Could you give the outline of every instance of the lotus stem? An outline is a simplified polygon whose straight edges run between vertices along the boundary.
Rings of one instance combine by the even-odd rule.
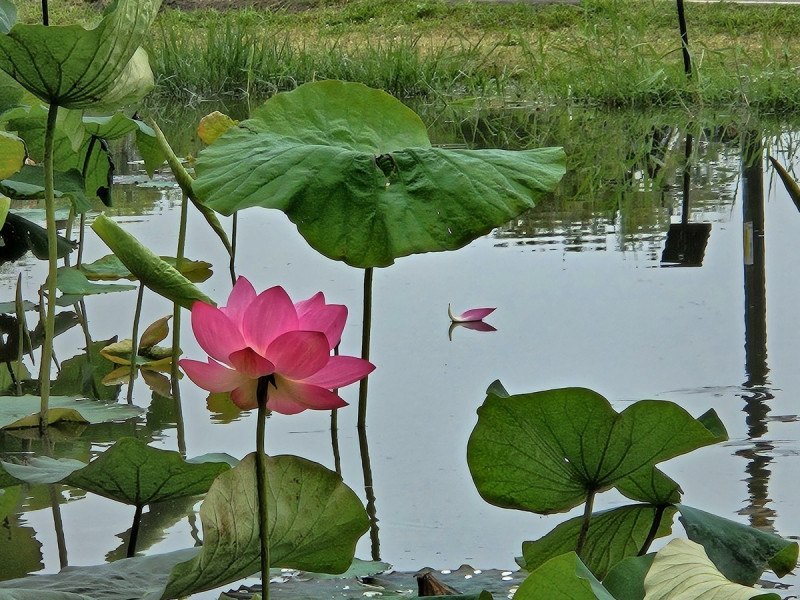
[[[238,212],[235,212],[232,217],[231,247],[229,267],[232,284],[234,286],[236,282],[235,263],[238,234]]]
[[[656,507],[656,513],[655,511],[653,522],[646,538],[637,556],[644,556],[648,551],[652,543],[656,538],[665,510],[668,505],[660,505]]]
[[[367,439],[366,428],[358,429],[359,445],[367,504],[366,508],[370,523],[371,558],[375,561],[380,561],[380,545],[375,492]]]
[[[179,304],[173,303],[173,325],[171,375],[171,388],[176,416],[177,440],[179,452],[184,456],[186,452],[185,432],[183,422],[179,382],[180,371],[178,362],[180,353],[181,308]],[[181,208],[178,245],[176,252],[176,265],[179,269],[184,258],[185,243],[188,215],[188,196],[184,191]]]
[[[269,600],[270,562],[268,501],[269,489],[266,464],[265,439],[266,420],[269,414],[267,407],[269,385],[274,384],[273,376],[263,376],[258,379],[257,395],[258,407],[256,441],[256,473],[259,514],[259,528],[261,547],[261,565],[262,599]]]
[[[338,409],[332,409],[331,414],[331,439],[334,461],[334,468],[336,473],[341,476],[341,459],[338,438]],[[339,356],[339,344],[337,344],[334,349],[334,355]],[[339,390],[334,390],[332,391],[336,392]]]
[[[580,557],[585,543],[590,524],[593,508],[593,504],[596,493],[596,491],[594,490],[589,491],[585,505],[583,520],[581,527],[575,549],[575,553]]]
[[[46,287],[45,335],[43,342],[39,381],[41,387],[40,424],[40,430],[44,431],[47,426],[47,413],[49,404],[51,363],[53,352],[53,343],[55,324],[55,311],[57,266],[57,239],[54,202],[54,175],[53,168],[54,138],[58,108],[57,104],[50,104],[48,110],[44,149],[44,184],[47,238],[48,242],[48,260],[49,266]]]
[[[129,381],[127,393],[127,404],[133,404],[133,396],[134,380],[136,375],[138,347],[138,331],[142,308],[145,285],[140,281],[134,318],[131,342],[131,358],[129,376]]]
[[[21,379],[22,371],[22,361],[24,353],[24,348],[27,331],[23,306],[21,286],[22,274],[18,275],[15,298],[15,304],[18,328],[17,368],[16,375],[8,362],[7,364],[16,388],[16,392],[18,396],[22,395]]]
[[[364,274],[363,299],[362,351],[361,358],[369,361],[370,349],[371,326],[373,267],[365,268]],[[359,387],[358,420],[358,428],[363,429],[366,425],[367,395],[368,389],[368,376],[360,380]]]

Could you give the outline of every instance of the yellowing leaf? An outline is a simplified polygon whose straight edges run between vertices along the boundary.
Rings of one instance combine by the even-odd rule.
[[[47,411],[47,424],[50,425],[63,422],[88,423],[79,412],[73,409],[61,408],[52,408]],[[40,426],[40,414],[36,413],[18,420],[4,427],[4,429],[20,429]]]
[[[172,314],[159,319],[148,326],[141,336],[139,344],[140,351],[148,348],[165,339],[169,332],[168,321],[172,318]]]
[[[218,111],[215,111],[201,118],[197,131],[199,137],[205,144],[210,145],[230,128],[236,126],[239,122],[224,114]]]

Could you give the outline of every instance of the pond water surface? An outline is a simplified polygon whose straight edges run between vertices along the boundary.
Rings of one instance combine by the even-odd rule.
[[[627,189],[610,205],[604,187],[570,199],[550,198],[528,214],[459,251],[408,257],[375,272],[371,359],[378,367],[369,380],[368,437],[378,535],[362,537],[356,556],[366,559],[377,556],[400,570],[459,567],[513,569],[523,541],[539,538],[567,517],[560,515],[541,516],[491,507],[477,494],[465,462],[466,445],[487,386],[498,378],[512,394],[570,386],[590,387],[610,399],[618,410],[644,397],[676,401],[696,417],[714,407],[729,431],[730,441],[663,464],[664,471],[682,485],[686,504],[795,539],[800,535],[800,503],[796,474],[800,465],[800,425],[798,421],[800,336],[800,215],[766,161],[767,152],[790,164],[792,135],[769,137],[760,148],[760,135],[726,141],[702,131],[693,135],[693,165],[688,171],[689,210],[684,220],[683,130],[667,144],[658,186],[644,173],[632,171]],[[259,289],[281,284],[297,300],[323,289],[329,302],[344,303],[351,309],[341,353],[359,354],[363,272],[324,258],[311,250],[282,213],[249,208],[239,219],[237,270]],[[240,458],[254,448],[255,414],[244,414],[230,422],[206,409],[206,394],[185,378],[181,386],[183,426],[179,429],[170,403],[157,399],[137,380],[133,403],[150,410],[137,427],[140,436],[165,449],[184,447],[188,456],[221,451]],[[97,564],[119,553],[134,510],[111,501],[63,487],[59,492],[68,564]],[[158,254],[174,254],[181,196],[177,190],[127,187],[116,191],[118,222]],[[0,541],[1,556],[26,548],[15,569],[54,573],[61,562],[45,492],[31,492]],[[292,417],[273,415],[267,425],[267,448],[271,454],[296,454],[334,468],[329,414],[308,412]],[[136,291],[92,297],[86,302],[91,338],[129,337]],[[223,302],[231,287],[224,250],[193,210],[186,256],[214,263],[214,275],[199,286],[208,296]],[[338,440],[343,480],[366,501],[356,420],[357,388],[341,390],[350,407],[338,411]],[[160,520],[147,554],[195,545],[200,520],[177,516]],[[34,299],[46,269],[31,256],[0,268],[0,296],[13,300],[17,274],[22,267],[25,298]],[[456,312],[479,306],[498,307],[487,320],[497,331],[449,330],[448,302]],[[86,345],[78,327],[57,338],[56,353],[62,361]],[[172,312],[170,304],[152,294],[145,294],[145,323]],[[185,357],[205,358],[192,335],[186,317],[181,345]],[[84,255],[86,263],[109,252],[89,230]],[[595,510],[622,504],[623,498],[605,493],[596,500]],[[742,161],[741,144],[748,144],[756,157],[750,169]],[[141,214],[130,215],[125,201],[137,193]],[[695,246],[672,251],[683,230]],[[86,445],[66,452],[88,458]],[[25,449],[3,437],[6,451]],[[98,435],[90,439],[103,446],[113,442]],[[20,572],[1,572],[0,578],[19,576]]]

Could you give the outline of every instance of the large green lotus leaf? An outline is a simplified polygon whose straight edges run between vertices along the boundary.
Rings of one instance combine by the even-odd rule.
[[[86,466],[84,462],[68,458],[61,458],[57,459],[45,456],[29,458],[25,464],[18,464],[6,462],[0,462],[4,470],[21,481],[32,484],[49,484],[59,482],[75,471]]]
[[[721,441],[718,436],[676,404],[664,401],[644,400],[631,404],[621,413],[617,413],[606,399],[596,392],[582,388],[565,388],[501,398],[490,393],[478,412],[478,422],[470,437],[467,452],[468,464],[478,491],[485,500],[495,505],[546,514],[565,511],[584,502],[590,493],[606,490],[639,470],[703,446]]]
[[[0,130],[0,179],[6,179],[21,169],[23,165],[25,157],[25,144],[19,137]]]
[[[136,278],[115,254],[109,254],[91,263],[85,263],[80,266],[81,271],[91,280],[109,280],[124,279],[135,280]],[[160,259],[176,269],[194,283],[205,281],[211,274],[211,264],[204,261],[197,261],[183,258],[178,266],[176,257],[160,256]]]
[[[0,182],[0,191],[14,199],[24,200],[29,199],[40,199],[44,197],[44,169],[40,166],[30,166],[26,165],[18,172]],[[56,198],[69,198],[77,212],[85,212],[90,209],[91,205],[86,195],[84,178],[78,170],[72,169],[65,172],[58,171],[54,172],[54,183],[55,187],[54,194]]]
[[[30,106],[18,106],[2,115],[2,120],[6,122],[6,129],[14,131],[25,140],[28,156],[37,163],[41,163],[44,158],[44,141],[48,115],[48,107],[37,102]],[[54,132],[54,163],[57,170],[65,171],[76,166],[74,161],[68,166],[63,166],[64,157],[76,153],[87,137],[82,116],[82,111],[63,109],[59,111]]]
[[[653,506],[640,504],[620,507],[614,509],[593,514],[581,554],[581,559],[597,578],[603,579],[612,567],[627,557],[636,556],[641,550],[654,524],[658,509]],[[526,570],[534,570],[552,558],[575,549],[584,516],[579,516],[562,523],[540,539],[523,543],[522,548],[524,562]],[[675,512],[674,507],[669,507],[659,515],[660,519],[656,537],[662,537],[670,534],[672,529],[672,518]]]
[[[211,304],[216,304],[178,271],[153,253],[111,219],[102,214],[92,223],[92,228],[135,277],[150,289],[185,308],[191,308],[195,300]]]
[[[137,417],[141,414],[142,410],[136,406],[111,404],[90,400],[58,396],[51,396],[49,405],[51,409],[64,409],[77,411],[86,422],[93,424],[108,422],[118,422]],[[26,395],[22,396],[6,396],[0,397],[0,429],[13,428],[24,419],[31,416],[39,418],[40,400],[39,396]]]
[[[27,89],[49,104],[72,108],[83,108],[103,103],[107,96],[116,101],[130,100],[128,93],[119,90],[120,84],[130,89],[133,72],[142,77],[139,59],[135,55],[158,11],[161,0],[118,0],[110,5],[100,23],[90,30],[79,26],[52,26],[16,24],[5,34],[0,36],[0,67],[11,75]],[[128,65],[133,60],[138,64]]]
[[[514,600],[615,600],[611,594],[604,588],[574,552],[569,552],[551,559],[528,576],[513,596]]]
[[[798,558],[798,543],[786,540],[774,534],[739,523],[682,504],[676,506],[680,512],[680,519],[690,540],[702,545],[709,557],[720,571],[729,579],[743,585],[752,585],[758,581],[764,570],[770,569],[779,577],[783,577],[795,568]]]
[[[615,484],[618,491],[630,499],[659,506],[663,506],[680,502],[682,490],[678,484],[655,466],[647,466],[624,478]]]
[[[193,464],[186,462],[178,452],[161,450],[149,446],[137,438],[127,437],[119,440],[110,448],[82,469],[71,474],[65,481],[69,484],[105,497],[136,506],[204,493],[219,474],[230,469],[229,465],[219,462]]]
[[[253,112],[253,119],[243,122],[241,127],[257,132],[293,139],[303,144],[336,146],[353,150],[381,154],[407,147],[417,147],[422,148],[431,146],[426,127],[418,115],[392,96],[380,90],[370,88],[362,84],[332,80],[325,80],[302,85],[290,92],[276,94]]]
[[[643,600],[645,594],[644,587],[644,579],[655,557],[655,552],[644,556],[630,557],[625,559],[613,567],[603,581],[603,586],[613,595],[616,600]]]
[[[304,84],[292,92],[277,94],[256,111],[252,118],[230,129],[199,155],[193,189],[206,205],[225,215],[252,206],[283,210],[313,248],[325,255],[358,267],[389,266],[398,257],[417,253],[457,249],[532,207],[539,196],[553,190],[565,172],[565,154],[559,147],[520,151],[490,150],[450,150],[432,148],[420,118],[394,98],[360,84],[327,81]]]
[[[69,295],[76,295],[80,296],[98,294],[109,293],[136,289],[137,286],[125,284],[100,284],[90,282],[82,271],[75,268],[66,267],[62,267],[57,270],[57,289],[63,293]]]
[[[104,201],[108,200],[113,168],[109,151],[101,133],[109,133],[113,138],[123,134],[125,125],[130,132],[137,128],[135,123],[119,113],[113,117],[88,117],[84,121],[80,111],[68,110],[59,111],[59,117],[65,115],[64,119],[58,118],[54,135],[54,166],[57,172],[76,171],[81,179],[81,191],[90,197],[98,197]],[[43,161],[45,131],[47,123],[47,108],[37,103],[35,106],[16,108],[4,117],[8,122],[8,127],[18,132],[26,141],[28,151],[32,159],[38,162]],[[88,205],[78,209],[85,211]],[[38,184],[43,185],[43,180]]]
[[[107,89],[101,99],[93,109],[104,110],[115,108],[133,103],[147,95],[154,87],[155,83],[152,71],[150,67],[148,54],[142,47],[138,47],[129,61],[118,77],[114,81],[113,85]]]
[[[20,520],[16,513],[11,513],[4,521],[3,534],[0,538],[0,555],[3,559],[0,563],[0,582],[6,579],[24,577],[27,573],[39,571],[44,568],[42,549],[42,544],[37,538],[37,532]]]
[[[646,592],[643,600],[780,600],[780,595],[772,593],[760,593],[752,588],[727,580],[724,575],[717,570],[700,545],[685,539],[674,539],[658,552],[645,578],[644,587]]]
[[[270,524],[270,549],[272,566],[333,573],[343,573],[352,562],[356,541],[368,530],[369,522],[366,512],[354,492],[343,483],[340,476],[316,463],[294,456],[267,457],[267,475],[270,492],[268,499],[268,512]],[[219,477],[211,487],[200,508],[200,515],[203,526],[203,546],[201,554],[191,561],[175,567],[163,598],[178,597],[219,586],[252,574],[260,570],[260,551],[255,454],[249,454],[234,468]]]
[[[104,564],[78,567],[71,566],[62,569],[59,573],[36,575],[0,582],[0,600],[16,598],[8,594],[24,590],[41,596],[33,595],[25,596],[25,600],[49,597],[44,595],[54,593],[79,595],[82,600],[119,600],[123,598],[136,599],[157,600],[161,595],[171,569],[175,564],[188,560],[198,552],[198,548],[188,548],[164,554],[157,554],[126,559]],[[72,600],[71,596],[53,596],[58,600]]]

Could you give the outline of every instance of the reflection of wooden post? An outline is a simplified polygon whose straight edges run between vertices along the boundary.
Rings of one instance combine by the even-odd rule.
[[[770,411],[767,401],[774,397],[766,387],[768,374],[767,357],[766,290],[763,149],[760,134],[746,131],[742,138],[743,258],[745,309],[745,368],[747,379],[743,386],[752,391],[744,396],[749,438],[753,440],[763,437],[767,432],[767,417]],[[772,445],[765,441],[755,443],[755,447],[741,450],[735,453],[748,459],[746,479],[750,504],[739,512],[748,515],[752,526],[765,530],[773,530],[775,511],[768,507],[770,501],[768,494]]]
[[[743,185],[743,218],[745,317],[745,340],[747,387],[765,385],[768,371],[767,362],[766,296],[763,158],[763,147],[759,136],[747,133],[743,137],[742,175]]]

